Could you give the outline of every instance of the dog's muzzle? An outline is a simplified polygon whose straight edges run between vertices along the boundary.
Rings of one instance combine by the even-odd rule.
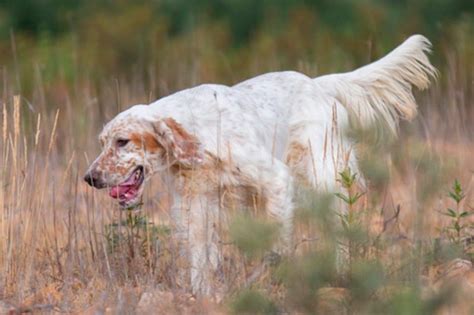
[[[94,170],[87,172],[84,177],[84,180],[91,186],[99,189],[101,188],[105,188],[106,186],[101,180],[101,172]]]

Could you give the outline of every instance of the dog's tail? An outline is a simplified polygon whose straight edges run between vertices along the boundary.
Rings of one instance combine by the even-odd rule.
[[[357,123],[365,128],[375,122],[381,121],[385,122],[391,131],[396,134],[398,130],[398,123],[400,118],[409,120],[416,116],[417,106],[412,91],[412,85],[422,90],[427,88],[430,84],[430,78],[437,78],[437,71],[431,64],[426,54],[431,51],[431,44],[428,39],[421,35],[413,35],[386,56],[377,61],[348,73],[326,75],[313,79],[326,92],[333,96],[347,108]]]

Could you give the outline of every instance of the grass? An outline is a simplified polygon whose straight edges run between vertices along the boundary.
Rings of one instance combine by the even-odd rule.
[[[473,95],[471,86],[460,78],[471,78],[473,71],[456,65],[463,63],[453,51],[454,61],[440,68],[443,78],[427,92],[418,97],[422,115],[413,123],[403,125],[400,140],[372,139],[370,134],[357,133],[363,174],[341,173],[341,181],[347,191],[338,195],[320,196],[302,190],[298,198],[299,205],[294,236],[296,254],[262,270],[262,252],[271,246],[271,239],[248,231],[261,229],[270,235],[276,227],[258,220],[248,222],[248,217],[236,217],[233,226],[222,277],[228,293],[220,304],[195,298],[180,290],[176,278],[182,263],[177,259],[174,246],[168,239],[169,226],[167,188],[158,182],[149,185],[141,212],[119,211],[117,205],[101,191],[94,191],[82,181],[82,175],[98,150],[96,135],[105,121],[130,104],[147,102],[154,88],[143,80],[114,79],[98,83],[88,79],[46,85],[39,69],[35,72],[32,92],[22,96],[16,83],[17,72],[3,71],[1,95],[2,105],[2,129],[0,166],[0,314],[4,303],[17,310],[56,312],[81,312],[100,310],[115,312],[156,312],[181,313],[187,311],[206,313],[277,313],[281,312],[378,314],[383,311],[392,314],[469,313],[473,311],[472,297],[474,283],[472,237],[472,179],[474,146],[472,142]],[[351,262],[348,270],[336,270],[337,238],[345,241]],[[182,75],[170,89],[202,80],[193,65],[185,65],[182,73],[191,73],[192,78]],[[333,227],[334,214],[341,211],[340,202],[349,204],[350,212],[338,218],[344,222],[342,231]],[[367,189],[354,188],[353,175],[367,177]],[[166,76],[160,84],[166,85]]]

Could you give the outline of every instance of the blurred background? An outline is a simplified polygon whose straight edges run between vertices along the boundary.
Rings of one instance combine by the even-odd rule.
[[[446,102],[456,102],[462,108],[466,99],[472,99],[474,58],[474,1],[470,0],[337,0],[275,0],[269,1],[231,0],[206,0],[196,1],[174,0],[96,1],[30,0],[13,1],[0,0],[0,62],[3,84],[28,102],[31,111],[38,111],[38,105],[53,110],[67,106],[93,109],[94,126],[113,116],[118,110],[129,106],[131,102],[149,102],[163,95],[204,82],[231,84],[264,72],[283,70],[298,70],[312,76],[333,72],[347,71],[377,59],[399,44],[411,34],[420,33],[428,37],[434,44],[433,64],[441,71],[441,82],[450,82],[463,88],[462,95],[455,95]],[[74,108],[76,124],[89,115]]]
[[[240,81],[269,71],[296,70],[313,77],[328,73],[349,71],[382,57],[412,34],[424,34],[433,44],[432,63],[439,71],[439,79],[426,91],[415,93],[421,114],[411,123],[402,125],[400,139],[374,139],[372,132],[357,134],[360,167],[368,185],[354,211],[363,215],[347,236],[331,229],[329,196],[303,196],[296,214],[295,240],[302,255],[255,279],[252,290],[237,296],[232,308],[238,313],[331,313],[321,310],[328,289],[333,289],[341,302],[334,314],[473,314],[474,271],[472,264],[474,253],[473,178],[474,132],[474,0],[134,0],[0,0],[0,115],[1,119],[0,164],[0,313],[13,313],[2,301],[15,304],[14,314],[48,307],[64,313],[110,308],[118,314],[139,312],[142,299],[150,314],[161,308],[147,304],[147,299],[161,303],[162,314],[187,313],[175,307],[183,305],[193,312],[210,313],[207,304],[176,291],[177,265],[168,241],[168,204],[156,185],[147,186],[143,217],[126,216],[105,192],[93,190],[82,181],[83,173],[99,151],[97,136],[103,125],[120,111],[134,104],[146,103],[184,88],[211,82],[231,85]],[[233,241],[223,273],[232,294],[245,287],[252,270],[260,261],[247,255],[234,255],[233,251],[246,252],[239,242],[264,252],[269,247],[262,235],[273,228],[244,217],[229,229]],[[358,246],[349,275],[341,282],[323,236],[320,241],[315,235],[322,235],[333,241],[341,235]],[[458,311],[436,312],[453,297],[458,298]]]

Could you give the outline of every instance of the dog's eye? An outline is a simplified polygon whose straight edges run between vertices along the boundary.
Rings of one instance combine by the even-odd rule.
[[[127,145],[130,140],[128,139],[118,139],[116,142],[117,147],[123,147]]]

